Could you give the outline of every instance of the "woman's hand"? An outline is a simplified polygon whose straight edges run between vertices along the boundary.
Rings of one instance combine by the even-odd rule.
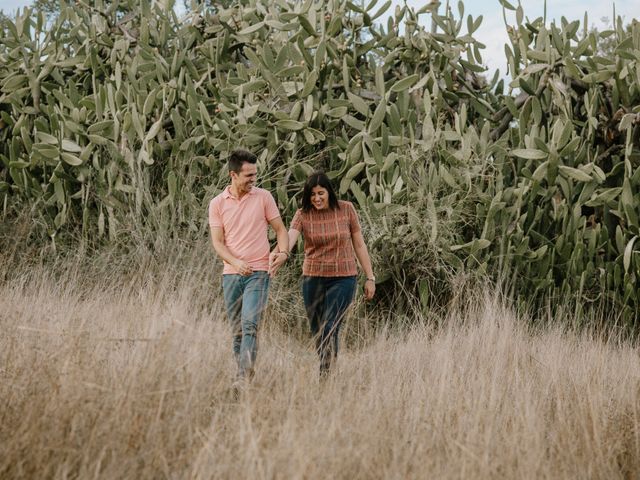
[[[367,279],[365,282],[364,287],[364,291],[365,299],[367,300],[371,300],[374,296],[376,287],[375,286],[375,280],[371,279]]]

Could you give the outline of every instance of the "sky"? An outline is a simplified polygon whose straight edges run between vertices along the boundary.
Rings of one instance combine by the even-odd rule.
[[[640,0],[620,0],[614,3],[607,0],[547,0],[547,18],[549,22],[554,19],[559,23],[562,16],[571,21],[578,20],[583,21],[585,12],[588,12],[588,19],[589,27],[596,27],[601,30],[606,28],[607,22],[612,23],[615,4],[616,14],[622,16],[626,24],[634,18],[640,18]],[[504,45],[508,41],[502,13],[502,8],[498,0],[464,0],[465,12],[465,17],[470,14],[475,18],[483,14],[483,20],[479,29],[474,33],[474,37],[487,47],[481,52],[485,65],[489,68],[487,73],[492,74],[495,69],[500,69],[502,75],[506,74],[506,65],[504,53]],[[543,15],[544,7],[544,0],[521,0],[525,16],[532,19]],[[31,0],[0,0],[0,9],[8,13],[13,12],[18,8],[31,4]],[[428,0],[406,0],[408,5],[417,9],[425,5]],[[511,24],[515,23],[515,12],[507,11],[507,21]],[[457,1],[451,1],[454,13],[457,17]],[[401,5],[404,0],[393,0],[394,5]],[[511,5],[517,5],[517,0],[510,0]],[[378,0],[378,5],[382,5],[384,0]],[[393,12],[393,6],[388,11]]]

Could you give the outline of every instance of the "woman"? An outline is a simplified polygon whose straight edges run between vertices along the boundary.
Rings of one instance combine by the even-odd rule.
[[[311,331],[316,340],[316,346],[320,359],[320,372],[323,376],[329,371],[338,351],[338,337],[340,325],[347,309],[353,300],[356,288],[357,270],[356,257],[366,276],[364,291],[366,300],[373,298],[375,291],[375,280],[368,251],[362,235],[356,211],[350,202],[338,200],[327,176],[321,172],[315,172],[309,176],[304,186],[301,209],[296,212],[288,232],[290,249],[295,245],[301,233],[304,240],[304,254],[302,292]],[[275,273],[288,257],[290,252],[276,252],[272,253],[272,273]]]

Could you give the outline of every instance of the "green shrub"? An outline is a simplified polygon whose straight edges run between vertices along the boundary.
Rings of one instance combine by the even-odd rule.
[[[483,75],[481,45],[472,36],[482,20],[464,16],[464,5],[438,16],[435,3],[417,11],[398,7],[384,26],[377,23],[391,3],[359,7],[348,1],[300,2],[239,1],[224,9],[193,11],[180,20],[173,11],[131,1],[111,2],[109,8],[67,7],[47,26],[43,14],[27,10],[14,21],[3,19],[0,34],[0,188],[6,215],[27,208],[38,222],[41,241],[126,243],[128,235],[139,227],[170,237],[193,239],[206,233],[206,202],[226,184],[225,158],[231,149],[241,146],[259,153],[262,185],[273,192],[288,219],[295,210],[302,182],[311,170],[323,167],[335,181],[342,195],[355,201],[365,218],[378,273],[392,302],[404,297],[423,307],[448,304],[460,282],[486,275],[508,282],[516,295],[535,306],[571,298],[576,311],[602,304],[633,326],[640,304],[637,286],[640,258],[637,252],[640,115],[640,27],[637,22],[598,34],[565,19],[548,24],[542,18],[525,20],[522,8],[503,2],[504,8],[516,10],[516,24],[508,27],[511,43],[504,49],[511,79],[507,90],[498,73],[489,82]],[[597,55],[602,38],[616,46],[610,58]],[[425,14],[431,15],[434,32],[421,26]]]

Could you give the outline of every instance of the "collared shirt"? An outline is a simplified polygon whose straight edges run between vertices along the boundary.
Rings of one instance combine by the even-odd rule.
[[[210,227],[222,227],[224,234],[224,243],[234,257],[246,261],[256,271],[268,271],[270,247],[267,233],[269,222],[280,216],[279,210],[271,193],[261,188],[252,187],[250,191],[239,199],[231,194],[230,186],[210,201],[208,218]],[[223,274],[235,274],[239,273],[230,264],[224,262]]]
[[[304,236],[304,248],[305,256],[303,266],[303,275],[325,277],[358,275],[355,254],[351,236],[361,230],[357,214],[352,204],[346,201],[339,201],[339,209],[333,210],[329,208],[321,210],[312,209],[308,212],[303,212],[300,208],[296,213],[289,228],[299,231]]]

